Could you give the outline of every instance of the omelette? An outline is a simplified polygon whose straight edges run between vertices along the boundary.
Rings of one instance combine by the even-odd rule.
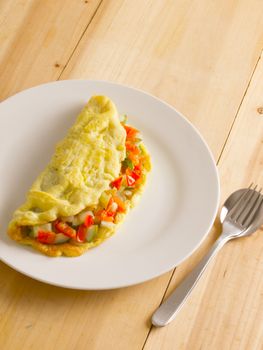
[[[75,123],[69,130],[65,138],[57,144],[54,154],[50,162],[44,170],[37,178],[28,192],[25,203],[16,210],[8,227],[8,234],[14,240],[22,244],[30,246],[48,256],[65,256],[72,257],[81,255],[89,249],[98,245],[113,234],[128,212],[136,203],[141,196],[146,183],[147,176],[151,168],[150,157],[138,130],[127,124],[127,116],[120,116],[114,104],[107,96],[92,96],[79,115]]]

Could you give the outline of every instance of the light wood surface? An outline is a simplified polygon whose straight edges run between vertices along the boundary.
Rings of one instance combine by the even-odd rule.
[[[53,80],[57,80],[70,59],[88,25],[91,21],[100,3],[100,0],[87,1],[69,0],[12,0],[10,1],[0,0],[0,62],[1,60],[0,71],[1,87],[0,98],[2,99],[21,90],[35,85]]]
[[[112,80],[141,88],[165,100],[182,112],[202,133],[210,147],[218,164],[221,183],[221,202],[232,191],[253,181],[263,186],[262,174],[263,154],[263,58],[259,58],[263,47],[263,1],[155,0],[104,0],[100,1],[52,0],[0,0],[0,96],[1,100],[25,88],[48,81],[75,78]],[[7,349],[143,349],[203,349],[218,349],[251,350],[263,348],[263,258],[262,253],[263,239],[262,230],[251,237],[230,243],[222,250],[213,262],[174,322],[162,329],[153,329],[150,324],[150,316],[162,299],[172,291],[209,248],[219,232],[218,219],[209,236],[198,250],[175,270],[141,285],[117,290],[98,292],[68,290],[47,285],[27,278],[0,262],[0,349]]]
[[[189,301],[173,323],[163,329],[153,329],[148,339],[146,349],[254,349],[263,349],[263,281],[262,277],[263,265],[262,252],[263,228],[252,236],[231,242],[227,244],[212,263],[204,277],[191,296]],[[219,163],[219,171],[222,185],[222,198],[226,198],[235,185],[240,189],[252,181],[262,184],[263,138],[263,122],[259,107],[263,106],[263,57],[258,62],[256,70],[239,111],[234,125]],[[179,266],[171,281],[167,294],[175,289],[191,262],[196,263],[193,255],[189,260]],[[180,336],[174,337],[179,328]],[[217,233],[212,231],[212,235]]]

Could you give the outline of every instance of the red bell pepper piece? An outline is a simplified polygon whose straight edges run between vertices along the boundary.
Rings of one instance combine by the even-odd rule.
[[[124,124],[125,131],[126,129],[127,139],[135,139],[137,134],[139,131],[136,129],[132,127],[125,125]]]
[[[85,219],[84,224],[87,228],[94,224],[94,220],[92,216],[88,214]]]
[[[75,230],[66,223],[59,220],[56,220],[54,223],[54,225],[57,231],[64,234],[65,235],[71,238],[75,238],[76,236],[76,230]]]
[[[111,197],[108,203],[106,210],[108,212],[110,212],[111,207],[114,201],[112,197]]]
[[[126,209],[125,204],[119,197],[115,196],[113,199],[115,203],[116,202],[118,206],[118,211],[121,212],[126,212]]]
[[[76,240],[81,243],[85,242],[86,238],[87,230],[88,228],[83,224],[79,226],[77,232],[76,236]]]
[[[40,242],[46,244],[53,244],[55,242],[55,238],[56,234],[54,232],[50,231],[44,231],[40,230],[38,231],[37,240]]]
[[[126,178],[127,186],[131,187],[135,184],[135,180],[131,175],[127,175],[126,173]]]
[[[125,143],[126,149],[126,150],[130,152],[135,155],[136,155],[140,154],[140,150],[139,149],[134,143],[128,141]]]
[[[100,216],[100,220],[102,221],[113,222],[114,220],[114,213],[111,213],[105,210],[103,210]]]
[[[128,186],[133,186],[138,179],[140,178],[140,173],[139,175],[137,171],[129,170],[131,169],[126,169],[126,181]]]
[[[134,170],[137,174],[141,174],[142,168],[142,164],[140,163],[134,166]]]
[[[137,172],[133,171],[132,170],[131,175],[135,180],[135,181],[139,179],[140,177],[140,176]]]
[[[121,186],[122,182],[122,178],[123,180],[122,176],[118,178],[111,182],[111,187],[114,187],[119,190]]]
[[[114,217],[116,213],[115,211],[112,211],[112,205],[114,202],[113,198],[111,197],[108,203],[106,210],[107,216],[112,217]]]

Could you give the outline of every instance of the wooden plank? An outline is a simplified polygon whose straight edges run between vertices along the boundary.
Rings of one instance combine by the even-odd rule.
[[[262,311],[263,305],[263,282],[262,278],[263,260],[262,252],[263,240],[262,229],[252,236],[228,243],[213,262],[184,307],[173,322],[168,326],[162,329],[153,329],[147,341],[145,350],[164,349],[229,349],[233,350],[262,349],[263,319]],[[263,59],[261,58],[237,117],[236,121],[219,163],[219,169],[221,177],[222,191],[222,198],[224,198],[235,189],[245,187],[253,181],[263,187],[262,172],[263,150],[263,121],[262,116],[263,98],[262,94],[263,88]],[[176,270],[167,293],[170,294],[189,270],[197,262],[197,257],[192,257]],[[210,241],[219,233],[219,226],[213,230]]]
[[[0,84],[1,88],[0,93],[0,100],[23,89],[42,83],[57,79],[65,66],[79,40],[100,4],[101,0],[86,1],[72,0],[47,0],[43,1],[33,0],[15,0],[11,1],[0,1]]]
[[[43,350],[64,349],[123,349],[125,343],[129,349],[137,349],[147,333],[150,325],[149,320],[144,316],[149,304],[145,301],[151,296],[151,307],[157,306],[156,302],[162,297],[163,292],[161,288],[157,288],[158,285],[165,285],[167,277],[165,275],[146,283],[137,286],[115,290],[98,292],[94,291],[87,291],[69,290],[43,284],[20,274],[1,263],[1,274],[0,285],[1,289],[0,304],[0,349],[19,349],[23,350],[32,349],[39,349],[40,343]],[[136,319],[141,321],[137,322],[130,321]],[[152,295],[153,289],[157,295]]]
[[[112,1],[104,1],[93,22],[89,27],[75,53],[62,75],[62,79],[75,78],[102,79],[111,80],[145,89],[174,105],[190,119],[201,131],[217,159],[253,70],[260,53],[263,37],[262,19],[263,3],[259,1],[240,0],[236,1],[209,1],[205,0],[193,1],[189,0],[169,1],[157,0],[153,2],[137,0],[131,1],[116,0]]]

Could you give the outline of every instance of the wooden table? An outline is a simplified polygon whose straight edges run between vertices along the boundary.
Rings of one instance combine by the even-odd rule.
[[[262,56],[263,38],[263,2],[259,0],[82,0],[0,0],[0,98],[3,99],[23,89],[50,81],[75,78],[111,80],[144,89],[168,102],[182,112],[202,133],[211,149],[219,169],[221,184],[221,202],[232,191],[253,181],[262,185],[263,144],[263,60]],[[0,348],[4,350],[50,349],[133,349],[155,350],[160,349],[214,350],[241,349],[251,350],[263,349],[263,234],[259,231],[251,237],[229,243],[212,263],[187,303],[173,323],[162,329],[151,328],[150,320],[152,313],[164,298],[169,295],[212,244],[219,232],[219,225],[217,221],[209,236],[197,252],[174,270],[146,283],[128,288],[101,292],[68,290],[44,284],[28,278],[0,263]]]

